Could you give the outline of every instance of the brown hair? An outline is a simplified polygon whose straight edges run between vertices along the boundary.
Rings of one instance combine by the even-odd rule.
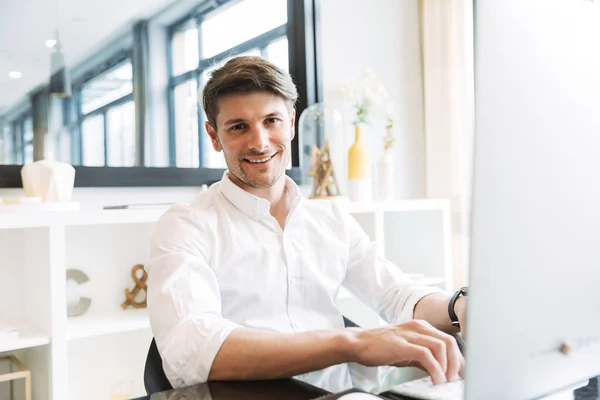
[[[282,98],[290,109],[294,107],[298,97],[297,89],[290,75],[270,62],[258,56],[239,56],[230,60],[212,73],[202,92],[202,105],[207,117],[208,122],[216,129],[217,104],[221,98],[231,94],[240,93],[250,93],[260,91],[270,92]]]

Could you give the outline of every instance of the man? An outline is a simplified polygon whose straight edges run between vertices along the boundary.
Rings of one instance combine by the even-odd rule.
[[[447,332],[456,332],[449,316],[450,297],[439,290],[415,285],[394,265],[378,256],[375,246],[351,216],[339,210],[333,202],[303,199],[297,186],[285,173],[291,154],[291,142],[294,136],[296,89],[289,75],[260,57],[237,57],[215,71],[203,90],[203,107],[207,115],[206,129],[215,151],[223,152],[228,169],[221,181],[213,185],[191,204],[173,206],[158,222],[150,246],[148,305],[151,324],[167,376],[175,388],[209,380],[259,379],[295,377],[333,391],[345,390],[352,385],[351,365],[376,366],[418,366],[430,374],[434,383],[459,379],[464,362],[455,340]],[[342,285],[376,310],[391,325],[376,329],[344,328],[343,319],[336,305],[337,292]],[[459,297],[452,307],[464,329],[466,310],[465,297]]]

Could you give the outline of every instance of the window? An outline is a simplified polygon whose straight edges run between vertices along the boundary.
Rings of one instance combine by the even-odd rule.
[[[81,134],[81,151],[82,165],[89,166],[133,166],[135,162],[135,109],[133,99],[133,74],[131,61],[127,59],[89,80],[82,85],[80,92]]]
[[[33,120],[29,110],[25,113],[6,123],[0,126],[0,164],[25,164],[33,161]]]
[[[171,75],[170,79],[172,132],[171,137],[171,165],[186,167],[226,168],[223,155],[214,151],[204,128],[206,118],[202,109],[198,103],[198,92],[206,83],[212,71],[234,56],[245,55],[258,55],[268,59],[283,69],[289,71],[288,39],[287,32],[288,0],[230,0],[222,5],[189,17],[171,28]],[[253,15],[252,23],[248,23],[248,15]]]
[[[23,141],[22,139],[23,147],[23,159],[24,163],[33,162],[33,147],[34,149],[33,141],[34,137],[33,130],[33,118],[30,116],[26,116],[22,123],[22,129]]]

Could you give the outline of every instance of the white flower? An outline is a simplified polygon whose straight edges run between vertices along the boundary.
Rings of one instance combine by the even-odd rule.
[[[348,83],[343,83],[339,85],[338,84],[337,91],[338,95],[340,96],[342,100],[350,102],[355,102],[357,99],[357,94],[354,88],[347,84]]]
[[[377,93],[370,89],[366,89],[368,90],[365,90],[364,99],[365,103],[377,105],[381,105],[381,100],[379,96],[377,96]]]
[[[387,92],[383,84],[379,83],[376,89],[376,95],[379,97],[383,100],[387,100],[388,96]]]
[[[368,67],[364,69],[363,76],[363,80],[366,81],[373,81],[377,80],[377,76],[372,68]]]

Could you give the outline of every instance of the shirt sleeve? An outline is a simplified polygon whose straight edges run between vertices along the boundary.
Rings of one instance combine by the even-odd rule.
[[[158,221],[151,239],[149,251],[149,261],[146,266],[148,278],[147,304],[152,331],[159,351],[161,355],[166,376],[175,388],[207,381],[212,364],[218,351],[230,332],[239,326],[222,317],[220,292],[216,276],[210,265],[209,247],[206,242],[210,237],[206,229],[202,228],[198,214],[191,211],[188,205],[176,205],[167,211]]]
[[[357,221],[348,213],[340,211],[345,222],[349,244],[349,254],[348,265],[344,285],[352,294],[376,311],[380,317],[389,323],[400,323],[408,321],[414,318],[414,308],[420,299],[429,294],[443,292],[440,288],[420,285],[415,283],[411,278],[401,271],[399,267],[378,254],[378,247],[376,243],[371,241]]]

